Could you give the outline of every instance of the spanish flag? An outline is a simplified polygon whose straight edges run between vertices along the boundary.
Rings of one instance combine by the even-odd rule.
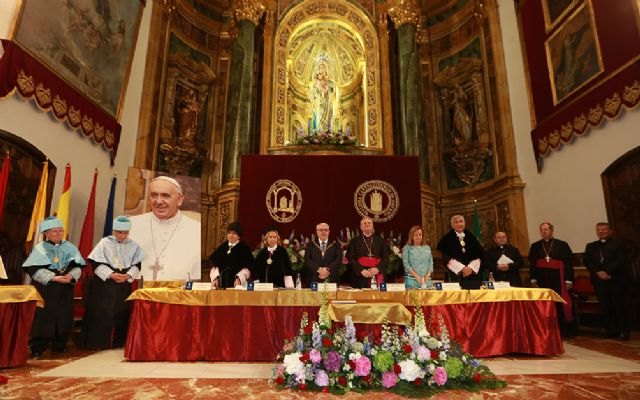
[[[35,201],[25,245],[27,254],[31,252],[33,245],[39,242],[40,235],[39,230],[40,222],[45,218],[46,206],[47,185],[48,177],[48,159],[43,164],[42,174]]]
[[[69,235],[69,215],[70,209],[71,187],[71,167],[68,162],[65,169],[65,176],[63,186],[62,193],[60,197],[56,214],[57,218],[61,219],[63,223],[64,231],[64,239],[68,239]]]

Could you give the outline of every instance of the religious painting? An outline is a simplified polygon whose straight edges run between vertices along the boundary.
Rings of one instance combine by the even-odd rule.
[[[595,22],[590,2],[586,2],[574,12],[567,20],[545,43],[549,73],[554,104],[557,104],[592,80],[603,71],[603,66]]]
[[[144,4],[144,0],[51,0],[45,1],[25,0],[14,33],[14,40],[66,81],[110,115],[117,118],[125,90],[138,31],[139,24]]]
[[[542,3],[544,12],[545,24],[547,31],[551,30],[554,27],[569,13],[580,0],[542,0]]]

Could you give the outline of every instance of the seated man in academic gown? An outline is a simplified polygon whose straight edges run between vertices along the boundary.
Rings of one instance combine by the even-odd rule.
[[[483,264],[493,275],[495,281],[509,281],[511,286],[516,287],[521,286],[520,272],[519,270],[522,265],[523,261],[519,251],[516,247],[507,243],[508,239],[506,233],[500,231],[495,233],[494,238],[495,246],[489,249],[486,254]]]
[[[50,344],[54,352],[65,352],[69,333],[73,327],[73,310],[74,286],[81,275],[81,270],[86,264],[79,251],[75,245],[63,239],[64,235],[63,221],[55,217],[49,217],[41,222],[40,229],[46,240],[36,245],[27,259],[22,266],[30,276],[33,284],[46,303],[44,308],[36,308],[29,345],[31,350],[31,355],[36,358],[40,357]]]
[[[304,267],[306,276],[305,281],[308,286],[312,282],[328,282],[337,283],[339,274],[339,268],[341,264],[343,255],[340,243],[335,240],[329,240],[330,230],[328,223],[321,223],[316,226],[316,233],[317,237],[308,244],[305,253],[305,262]]]
[[[83,324],[80,346],[93,349],[104,349],[112,347],[124,347],[127,335],[130,312],[130,304],[126,300],[131,293],[133,280],[138,278],[144,254],[140,246],[135,242],[128,238],[131,227],[131,220],[125,216],[120,216],[114,219],[112,235],[102,238],[87,258],[95,268],[94,275],[91,281],[90,292]]]
[[[352,286],[356,288],[367,288],[371,286],[372,278],[376,280],[377,286],[384,281],[384,274],[388,267],[389,261],[390,249],[381,236],[374,234],[374,229],[373,220],[368,217],[363,217],[360,224],[361,235],[354,237],[349,243],[346,256],[349,261],[352,275]]]
[[[254,258],[249,247],[241,238],[243,234],[243,229],[239,222],[233,222],[227,226],[227,240],[220,245],[210,256],[209,259],[213,264],[210,274],[211,281],[214,288],[232,288],[236,286],[241,285],[250,279],[250,272],[254,265]]]
[[[442,252],[449,274],[450,280],[458,280],[462,288],[469,289],[479,289],[482,283],[481,266],[481,262],[484,254],[483,249],[475,236],[469,231],[465,229],[465,218],[461,215],[454,215],[450,221],[452,229],[442,237],[436,248]]]

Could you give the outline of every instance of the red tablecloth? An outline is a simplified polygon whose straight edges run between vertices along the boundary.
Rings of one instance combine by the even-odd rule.
[[[254,305],[215,305],[199,306],[165,303],[138,299],[133,301],[132,317],[124,356],[131,361],[273,361],[283,346],[284,339],[297,334],[302,313],[307,312],[310,320],[317,320],[318,306]],[[441,315],[453,339],[462,345],[464,350],[477,357],[482,357],[513,353],[553,356],[564,352],[557,324],[555,302],[547,300],[517,301],[483,302],[423,306],[423,311],[427,317]],[[379,333],[380,325],[363,325],[356,328]]]
[[[42,305],[43,301],[33,286],[29,285],[22,285],[18,286],[0,286],[0,368],[5,368],[23,365],[26,363],[28,356],[28,342],[35,311],[37,305]]]

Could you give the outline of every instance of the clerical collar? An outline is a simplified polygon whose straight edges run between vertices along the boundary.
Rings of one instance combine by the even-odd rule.
[[[373,235],[373,233],[372,233],[368,235],[367,235],[363,233],[363,236],[368,239],[372,237]]]
[[[267,247],[267,250],[270,252],[274,252],[276,250],[277,246],[277,245],[273,247]]]
[[[175,216],[172,217],[167,219],[160,219],[157,217],[152,212],[151,217],[156,223],[165,225],[170,225],[174,224],[179,223],[182,217],[181,212],[178,210]]]
[[[600,239],[600,242],[605,243],[607,242],[608,238],[604,238],[606,239]]]
[[[45,241],[55,246],[57,246],[61,245],[63,241],[62,241],[59,243],[54,243],[54,242],[50,240],[47,240]]]
[[[130,237],[129,239],[128,237],[121,242],[119,242],[115,236],[111,235],[107,237],[110,240],[116,243],[123,243],[121,244],[127,243],[131,241]]]

